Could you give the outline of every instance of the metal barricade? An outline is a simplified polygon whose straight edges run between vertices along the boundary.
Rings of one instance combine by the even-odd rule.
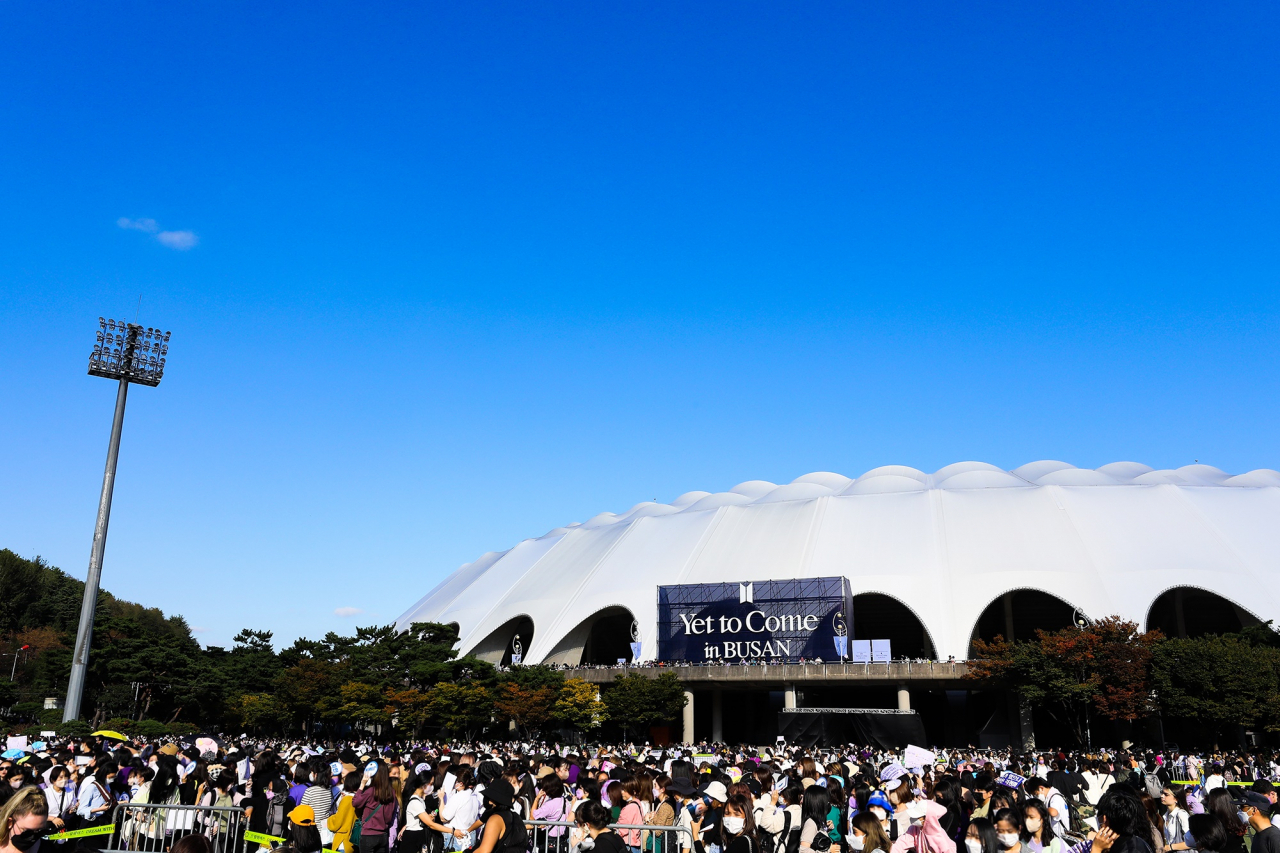
[[[112,819],[114,831],[109,837],[104,835],[99,839],[86,839],[88,847],[105,851],[137,851],[141,853],[166,853],[175,841],[186,835],[202,834],[212,843],[213,853],[242,853],[246,850],[244,810],[239,807],[121,803],[114,808]]]
[[[524,822],[529,834],[529,853],[576,853],[575,848],[582,835],[576,823],[572,821],[533,820]],[[679,853],[693,848],[693,837],[688,827],[677,825],[669,826],[622,824],[611,824],[610,828],[616,831],[640,831],[640,847],[643,853]],[[563,832],[558,835],[553,835],[555,828],[562,828]]]

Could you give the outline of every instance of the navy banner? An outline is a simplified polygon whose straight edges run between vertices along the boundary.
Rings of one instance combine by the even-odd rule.
[[[785,661],[823,658],[833,660],[852,626],[850,588],[845,577],[775,581],[764,581],[663,586],[658,588],[658,659],[663,660],[696,662]]]

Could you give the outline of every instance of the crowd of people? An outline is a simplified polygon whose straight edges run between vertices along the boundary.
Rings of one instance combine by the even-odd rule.
[[[1252,752],[1200,756],[1176,752],[1020,753],[1007,750],[892,750],[850,746],[833,750],[778,744],[761,748],[620,746],[586,749],[535,743],[461,745],[275,742],[207,737],[157,743],[93,737],[11,747],[0,759],[0,853],[39,853],[39,846],[60,845],[65,852],[103,850],[253,853],[261,846],[295,853],[639,853],[1280,853],[1280,829],[1271,825],[1280,774],[1280,755]],[[98,834],[75,831],[106,827]]]

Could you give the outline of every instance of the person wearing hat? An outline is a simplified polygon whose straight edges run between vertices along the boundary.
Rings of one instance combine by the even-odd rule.
[[[318,853],[323,846],[319,829],[317,825],[314,810],[309,805],[298,805],[289,812],[289,838],[296,850],[300,853]]]
[[[687,833],[683,832],[677,834],[683,846],[681,852],[690,850],[691,839],[695,837],[693,826],[693,819],[690,808],[696,793],[694,787],[688,779],[682,778],[672,778],[662,790],[666,801],[674,809],[675,817],[675,825],[686,828]],[[667,853],[676,853],[673,849]]]
[[[1235,800],[1236,804],[1245,815],[1250,826],[1255,832],[1250,850],[1254,853],[1280,853],[1280,830],[1272,825],[1269,815],[1272,804],[1264,794],[1249,790],[1244,792]]]
[[[487,784],[482,794],[485,808],[481,816],[482,826],[479,842],[474,849],[474,853],[525,853],[528,837],[524,822],[512,810],[515,793],[512,785],[505,778],[499,778]]]

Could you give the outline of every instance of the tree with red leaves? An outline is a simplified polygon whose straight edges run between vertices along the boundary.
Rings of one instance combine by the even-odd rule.
[[[1139,632],[1136,624],[1112,615],[1079,628],[1071,627],[1056,631],[1037,630],[1035,639],[1011,643],[999,636],[990,642],[974,640],[974,657],[969,664],[969,678],[1005,684],[1027,706],[1042,708],[1054,719],[1070,728],[1079,743],[1084,743],[1088,708],[1112,720],[1133,720],[1154,710],[1151,698],[1151,664],[1154,647],[1164,638],[1160,631]]]

